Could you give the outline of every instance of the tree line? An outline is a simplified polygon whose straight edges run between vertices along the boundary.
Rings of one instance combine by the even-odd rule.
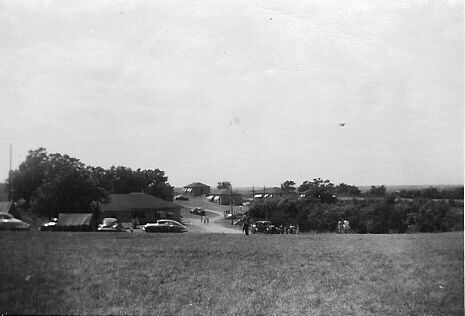
[[[329,232],[336,231],[338,221],[346,219],[350,221],[351,230],[358,233],[395,233],[418,232],[438,232],[463,230],[463,204],[458,206],[455,201],[446,199],[436,200],[429,198],[421,197],[409,199],[399,199],[396,194],[386,194],[384,186],[374,187],[364,195],[356,194],[351,198],[340,200],[326,198],[338,192],[338,187],[344,190],[356,191],[344,184],[336,186],[328,180],[317,178],[312,181],[306,181],[296,190],[307,193],[299,195],[288,195],[275,199],[254,200],[249,210],[249,215],[254,218],[270,220],[277,225],[284,224],[298,224],[302,231]],[[281,186],[290,184],[289,179]]]
[[[57,216],[59,212],[78,213],[98,212],[98,203],[108,203],[110,193],[120,193],[143,192],[167,200],[172,200],[174,195],[174,189],[169,183],[164,171],[158,169],[136,170],[122,166],[106,169],[99,167],[87,166],[78,159],[57,153],[49,154],[44,147],[29,151],[27,156],[17,169],[12,171],[10,179],[11,195],[13,201],[23,200],[26,207],[32,206],[32,210],[42,215]]]

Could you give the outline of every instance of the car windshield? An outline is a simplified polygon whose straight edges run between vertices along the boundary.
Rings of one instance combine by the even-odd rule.
[[[114,218],[105,218],[103,221],[103,225],[108,226],[115,224],[117,220]]]

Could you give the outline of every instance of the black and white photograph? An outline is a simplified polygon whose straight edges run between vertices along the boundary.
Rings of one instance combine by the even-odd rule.
[[[0,315],[464,315],[464,1],[455,0],[215,0],[183,0],[161,1],[133,0],[0,0]]]

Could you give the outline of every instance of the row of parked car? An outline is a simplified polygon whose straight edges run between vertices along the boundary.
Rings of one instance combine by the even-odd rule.
[[[256,234],[256,233],[273,234],[296,234],[297,232],[297,226],[293,225],[286,225],[288,226],[281,225],[279,226],[273,225],[271,221],[259,221],[255,222],[251,227],[251,233]]]
[[[142,230],[146,232],[187,232],[187,228],[182,224],[174,220],[166,219],[161,219],[153,223],[148,223],[142,226]],[[102,222],[97,226],[97,231],[102,232],[127,232],[128,230],[123,228],[116,218],[104,218]],[[39,228],[42,231],[50,231],[59,230],[56,225],[58,219],[54,218],[50,222],[43,225]]]
[[[154,223],[148,223],[141,227],[146,232],[187,232],[186,226],[174,220],[166,219],[161,219]],[[30,224],[16,218],[9,213],[0,212],[0,230],[30,230]],[[116,218],[104,218],[102,222],[97,226],[97,231],[102,232],[121,232],[126,231]],[[40,231],[54,231],[67,230],[63,227],[57,226],[58,218],[52,218],[50,221],[38,227]]]

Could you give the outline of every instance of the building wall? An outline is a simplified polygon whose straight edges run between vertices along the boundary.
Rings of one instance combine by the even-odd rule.
[[[101,219],[110,217],[113,218],[117,218],[120,223],[131,222],[133,218],[137,217],[140,225],[144,225],[147,223],[155,222],[160,219],[172,219],[178,221],[181,219],[180,208],[175,209],[144,209],[132,210],[110,211],[103,211],[102,214]]]
[[[222,205],[230,205],[230,200],[233,204],[234,205],[242,205],[242,196],[239,194],[234,194],[230,196],[228,195],[220,195],[220,198],[219,203]]]
[[[188,194],[192,196],[196,196],[209,195],[210,193],[210,187],[192,187],[194,188],[189,188],[187,189],[191,189],[190,192],[186,190],[184,191]]]

